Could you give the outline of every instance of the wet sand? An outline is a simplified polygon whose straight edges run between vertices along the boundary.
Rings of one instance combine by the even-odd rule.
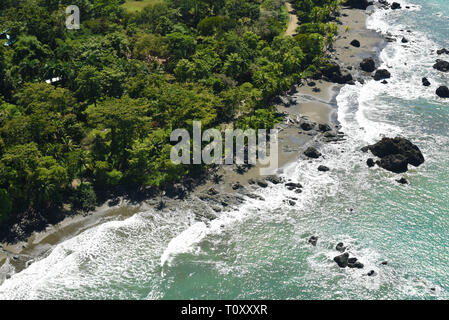
[[[12,245],[2,244],[0,248],[0,285],[4,280],[7,274],[11,274],[11,267],[18,271],[24,268],[31,262],[49,252],[53,246],[65,240],[73,237],[88,229],[112,220],[125,219],[146,208],[154,206],[158,203],[158,199],[152,199],[144,203],[132,206],[123,202],[119,207],[110,208],[106,205],[99,208],[91,215],[85,216],[80,215],[67,218],[57,225],[48,227],[46,231],[33,234],[26,242],[22,242]],[[348,67],[356,80],[359,75],[358,66],[362,58],[369,56],[376,57],[385,42],[376,32],[366,29],[365,25],[366,17],[365,10],[343,9],[340,19],[342,23],[339,27],[339,34],[334,45],[335,50],[333,54],[342,68]],[[284,113],[287,119],[294,120],[301,117],[317,123],[338,124],[335,99],[342,86],[321,80],[317,80],[312,88],[307,82],[298,88],[298,92],[292,96],[296,102],[289,107],[278,106],[278,111]],[[316,138],[303,132],[302,132],[288,120],[278,126],[279,131],[279,171],[287,164],[297,160],[302,152]],[[218,185],[211,181],[197,188],[196,193],[201,193],[213,186],[219,191],[226,192],[232,192],[231,184],[237,182],[247,186],[249,179],[260,179],[259,167],[254,167],[243,174],[236,173],[231,166],[224,166],[218,172],[224,176],[222,182]],[[361,48],[356,48],[348,44],[354,39],[361,41]],[[347,31],[346,26],[351,28]]]

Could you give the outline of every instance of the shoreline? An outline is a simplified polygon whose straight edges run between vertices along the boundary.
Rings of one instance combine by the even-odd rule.
[[[278,111],[284,114],[286,121],[278,126],[280,130],[279,139],[279,170],[300,158],[303,150],[312,144],[318,144],[338,141],[338,134],[339,126],[336,99],[343,85],[323,80],[313,80],[309,79],[295,88],[293,94],[282,98],[287,99],[287,104],[281,104],[277,106]],[[33,234],[25,241],[14,244],[0,244],[0,285],[8,275],[19,272],[35,260],[41,258],[50,252],[54,246],[66,240],[76,236],[88,229],[95,227],[108,221],[125,219],[142,210],[158,207],[159,203],[159,198],[152,198],[137,204],[131,204],[123,200],[117,206],[109,207],[107,203],[86,216],[80,214],[67,217],[60,223],[47,227],[45,231]],[[376,32],[366,28],[366,20],[368,16],[364,10],[352,9],[342,6],[339,29],[339,35],[334,44],[333,60],[341,65],[342,69],[353,74],[355,80],[363,78],[363,74],[358,71],[358,65],[363,58],[369,56],[378,59],[378,54],[386,43],[382,36]],[[251,196],[254,186],[250,187],[252,180],[266,180],[258,174],[258,166],[251,168],[242,174],[237,173],[234,166],[223,166],[215,173],[223,176],[219,184],[210,179],[203,184],[196,187],[192,193],[187,198],[193,208],[204,200],[216,212],[212,215],[208,209],[199,210],[198,219],[211,220],[227,208],[216,204],[225,201],[229,203],[229,208],[240,205],[244,200],[241,195]],[[301,130],[301,124],[309,121],[318,124],[328,124],[335,133],[335,137],[331,139],[325,139],[318,130],[307,131]],[[164,197],[167,210],[176,206],[177,202],[186,200],[171,199]],[[357,37],[364,44],[359,48],[353,47],[348,43]],[[218,195],[207,195],[211,188],[217,188]],[[236,183],[240,184],[243,188],[233,189]],[[350,32],[345,32],[345,26],[350,26]]]

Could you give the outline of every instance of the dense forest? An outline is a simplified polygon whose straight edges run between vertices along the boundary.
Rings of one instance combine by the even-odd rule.
[[[301,24],[295,37],[283,36],[289,17],[282,0],[170,0],[144,1],[141,10],[128,10],[125,0],[1,0],[0,5],[0,34],[9,36],[0,41],[0,224],[9,224],[29,210],[37,210],[44,216],[66,204],[74,210],[89,210],[110,191],[119,187],[131,190],[168,188],[172,184],[197,175],[205,169],[201,166],[174,165],[170,160],[170,133],[177,128],[190,128],[194,119],[202,121],[203,128],[218,127],[227,122],[240,127],[271,128],[277,119],[269,102],[303,78],[311,77],[326,64],[325,52],[336,34],[335,18],[338,14],[339,0],[293,0]],[[79,30],[67,30],[65,9],[69,4],[80,7],[81,26]]]

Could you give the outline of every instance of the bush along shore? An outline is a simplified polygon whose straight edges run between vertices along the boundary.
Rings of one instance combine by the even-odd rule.
[[[301,23],[295,36],[284,36],[288,19],[283,0],[242,0],[197,1],[197,5],[182,0],[167,0],[151,4],[141,10],[129,12],[122,6],[123,1],[86,0],[79,4],[81,28],[75,31],[65,28],[65,2],[37,0],[7,1],[0,3],[0,27],[13,40],[0,46],[0,241],[14,242],[59,221],[64,217],[79,212],[87,212],[108,199],[125,196],[137,201],[177,190],[190,190],[208,175],[209,167],[201,165],[175,165],[170,160],[170,133],[177,128],[191,129],[193,120],[201,121],[204,129],[230,124],[236,127],[272,128],[279,119],[272,105],[274,97],[286,92],[302,79],[313,77],[329,69],[328,52],[336,35],[340,6],[337,0],[308,1],[302,0],[292,1],[293,8]],[[340,77],[336,69],[331,76]],[[342,75],[340,82],[349,79]]]

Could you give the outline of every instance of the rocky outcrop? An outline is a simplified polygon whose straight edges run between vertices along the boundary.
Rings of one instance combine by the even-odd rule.
[[[376,156],[380,158],[380,160],[376,162],[379,166],[387,170],[397,173],[402,173],[408,171],[408,164],[410,164],[417,167],[421,165],[425,160],[423,155],[419,148],[408,140],[401,137],[394,138],[385,138],[373,145],[362,148],[363,152],[371,151]]]
[[[396,182],[398,182],[400,184],[405,184],[403,185],[408,184],[408,182],[405,178],[401,177],[403,178],[396,180]]]
[[[343,74],[341,70],[341,67],[337,64],[333,63],[331,64],[330,64],[322,70],[322,72],[323,76],[329,80],[329,81],[340,84],[345,84],[351,81],[353,81],[353,76],[349,73]]]
[[[327,166],[321,165],[318,167],[318,171],[322,172],[326,172],[330,170]]]
[[[449,62],[448,62],[444,60],[437,59],[435,64],[433,66],[434,69],[444,72],[448,72],[449,70]]]
[[[342,253],[344,254],[334,257],[333,261],[334,260],[340,268],[346,268],[348,265],[349,261],[349,253]]]
[[[391,9],[394,10],[401,9],[401,5],[399,3],[395,2],[393,2],[391,6]]]
[[[367,166],[371,168],[375,166],[375,162],[374,159],[370,158],[367,160]]]
[[[346,0],[346,2],[344,4],[351,7],[352,8],[366,10],[367,8],[370,4],[368,0]]]
[[[313,236],[309,238],[308,243],[312,245],[312,246],[316,246],[317,244],[318,238],[317,236]]]
[[[362,70],[366,72],[374,72],[375,70],[375,62],[373,58],[369,57],[370,58],[365,58],[360,64],[361,71]]]
[[[309,158],[317,159],[317,158],[321,157],[322,154],[315,148],[313,147],[309,147],[304,151],[304,155],[308,157]]]
[[[423,76],[422,81],[423,86],[427,86],[426,87],[431,85],[430,81],[425,77],[424,78]]]
[[[444,54],[449,54],[449,50],[444,48],[443,49],[437,50],[437,54],[439,55]]]
[[[391,76],[390,72],[388,70],[384,69],[377,69],[373,77],[375,81],[376,80],[377,81],[390,78]]]
[[[337,244],[335,249],[338,251],[342,253],[346,250],[346,248],[342,242],[341,242]]]
[[[449,88],[446,86],[440,86],[436,91],[436,93],[439,97],[444,98],[449,98]]]

